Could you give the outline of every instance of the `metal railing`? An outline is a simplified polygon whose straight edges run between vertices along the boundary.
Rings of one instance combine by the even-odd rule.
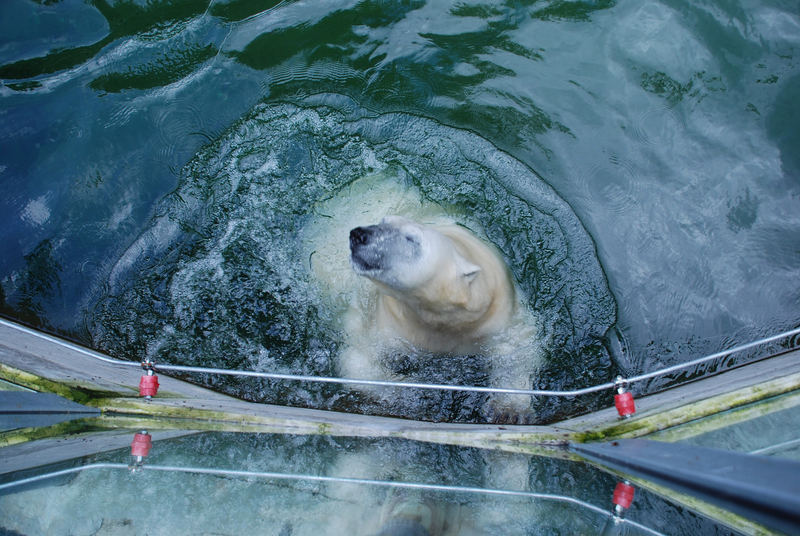
[[[86,348],[14,323],[0,319],[0,325],[12,328],[70,349],[92,358],[111,364],[122,366],[150,368],[157,371],[211,374],[291,381],[313,382],[333,384],[399,388],[411,388],[435,390],[537,396],[572,397],[615,388],[664,375],[738,353],[773,342],[800,335],[800,328],[798,328],[754,341],[683,363],[626,378],[619,377],[615,381],[573,390],[518,389],[497,387],[473,386],[391,381],[305,375],[224,369],[156,363],[148,360],[142,363],[116,359]]]
[[[302,474],[189,467],[152,465],[131,465],[120,463],[95,463],[82,466],[51,472],[1,484],[0,491],[9,490],[16,487],[89,470],[110,469],[114,470],[145,471],[168,473],[183,473],[230,477],[234,478],[313,482],[363,485],[413,490],[454,493],[477,494],[493,496],[515,497],[564,503],[576,505],[611,519],[618,523],[623,523],[657,536],[663,536],[662,534],[641,524],[626,518],[617,516],[612,512],[576,498],[562,495],[512,490],[397,481],[390,481],[360,478]]]

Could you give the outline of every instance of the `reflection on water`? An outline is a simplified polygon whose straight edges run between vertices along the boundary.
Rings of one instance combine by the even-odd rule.
[[[579,462],[553,457],[539,457],[385,439],[352,439],[309,436],[204,433],[155,442],[140,471],[129,472],[130,448],[95,454],[83,459],[83,464],[114,464],[68,473],[58,479],[2,490],[0,529],[28,534],[272,534],[298,536],[308,534],[356,534],[366,536],[419,523],[433,535],[522,534],[599,534],[607,519],[616,478]],[[661,534],[731,534],[727,530],[639,488],[627,517]],[[394,487],[390,484],[412,483],[459,487],[462,491]],[[2,482],[49,472],[47,467],[24,475],[4,474]],[[628,524],[622,526],[623,534],[651,534]],[[523,493],[498,495],[478,492],[485,488]],[[532,491],[552,498],[532,498],[524,495]],[[78,467],[75,462],[63,462],[57,469]],[[369,480],[375,483],[338,480],[342,478]],[[302,474],[330,479],[304,479]],[[285,477],[268,477],[263,473],[276,473]]]
[[[217,239],[247,208],[206,199],[211,217],[195,221],[203,207],[180,207],[168,193],[218,188],[199,179],[222,179],[242,147],[261,112],[291,104],[306,109],[330,106],[340,114],[339,144],[383,149],[383,164],[406,166],[420,139],[399,128],[400,139],[369,140],[383,120],[402,122],[425,118],[441,148],[430,146],[425,172],[403,169],[429,198],[481,216],[488,235],[502,247],[520,284],[557,299],[531,304],[553,321],[550,351],[555,357],[540,378],[542,386],[586,385],[619,369],[626,374],[646,371],[797,325],[800,320],[798,181],[798,13],[786,2],[586,1],[537,1],[481,3],[340,1],[328,3],[170,0],[147,2],[9,0],[0,4],[0,179],[4,194],[0,202],[0,305],[4,313],[137,358],[165,347],[191,362],[202,356],[175,347],[182,337],[231,327],[236,321],[217,323],[229,297],[202,283],[179,317],[165,293],[178,280],[211,282],[211,244],[197,238],[202,231]],[[244,281],[249,267],[285,253],[261,250],[241,236],[223,257],[229,275],[253,290],[240,331],[267,342],[264,355],[253,356],[253,345],[214,338],[201,350],[218,365],[261,364],[324,371],[335,338],[292,334],[327,313],[292,300],[294,279],[280,287],[278,275],[261,285]],[[108,298],[123,301],[116,269],[148,235],[157,239],[142,251],[155,268],[124,284],[149,290],[137,293],[141,326],[109,341]],[[319,166],[328,157],[315,152],[321,131],[273,128],[259,142],[263,151],[293,143],[294,179],[313,168],[326,193],[347,179]],[[466,133],[519,163],[517,180],[486,180],[488,197],[480,198],[479,170],[495,174],[495,155],[463,153],[454,168],[434,169],[448,138]],[[535,236],[523,223],[542,208],[528,189],[543,180],[570,206]],[[265,307],[311,316],[287,326],[265,316]],[[598,402],[591,400],[562,407],[538,400],[543,416],[584,409]],[[299,368],[279,347],[284,343],[312,356]],[[464,165],[474,170],[462,193],[457,181],[444,181]],[[181,226],[175,232],[157,225],[166,210]],[[603,337],[614,322],[624,344]],[[244,166],[235,173],[253,172],[243,184],[258,182],[257,169]],[[572,275],[559,286],[562,258]],[[299,212],[283,222],[295,229],[304,215]],[[284,198],[274,197],[253,208],[260,209]],[[291,395],[307,403],[316,393]],[[543,258],[554,261],[546,270],[537,264]],[[552,241],[551,230],[569,238]]]
[[[178,1],[162,2],[152,5],[138,5],[132,2],[108,2],[104,0],[97,0],[90,5],[95,9],[88,9],[77,2],[67,2],[64,11],[67,17],[73,17],[72,24],[62,30],[67,39],[82,39],[76,30],[84,31],[103,22],[106,26],[106,35],[101,39],[88,45],[55,49],[40,57],[28,57],[7,63],[0,68],[0,78],[13,80],[33,78],[37,76],[74,68],[94,59],[103,48],[116,40],[141,34],[145,36],[150,32],[199,15],[206,9],[201,3],[189,1]],[[38,22],[46,17],[55,18],[59,14],[43,10],[31,17]],[[144,89],[164,85],[164,78],[153,84],[139,88]],[[163,72],[168,77],[183,78],[179,73]],[[10,87],[14,89],[29,90],[39,86],[29,84],[22,88]],[[13,7],[27,12],[31,9],[21,6],[22,2],[15,2],[19,5]],[[91,87],[98,89],[103,85],[96,83],[101,77]],[[90,20],[82,23],[78,20],[86,16]],[[16,55],[28,56],[21,49]],[[45,5],[59,3],[55,2],[44,2]],[[76,28],[79,23],[85,26]],[[102,18],[97,16],[98,11]]]

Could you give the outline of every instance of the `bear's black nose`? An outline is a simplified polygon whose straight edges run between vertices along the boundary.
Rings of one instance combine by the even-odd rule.
[[[355,247],[367,244],[372,233],[371,228],[361,227],[356,227],[350,231],[350,245],[351,249]]]

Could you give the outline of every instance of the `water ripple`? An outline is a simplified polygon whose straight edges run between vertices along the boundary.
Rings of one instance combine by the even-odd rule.
[[[637,209],[642,195],[642,181],[632,162],[619,156],[615,152],[608,156],[607,161],[598,163],[590,168],[581,179],[581,182],[588,183],[590,188],[599,189],[599,194],[602,199],[601,203],[604,208],[616,214],[622,215]]]
[[[647,146],[656,146],[670,141],[676,132],[681,132],[685,130],[686,125],[684,119],[675,111],[674,107],[665,104],[651,107],[647,109],[637,116],[634,121],[632,127],[633,139],[640,144]]]

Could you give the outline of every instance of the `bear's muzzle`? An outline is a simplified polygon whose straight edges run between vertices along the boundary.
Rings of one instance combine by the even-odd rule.
[[[351,262],[354,268],[357,273],[363,273],[381,269],[382,252],[376,247],[374,239],[377,230],[375,225],[366,227],[356,227],[350,231],[350,238]]]

